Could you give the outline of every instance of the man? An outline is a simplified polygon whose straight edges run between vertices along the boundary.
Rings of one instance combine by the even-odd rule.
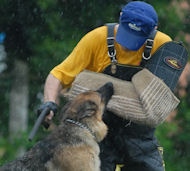
[[[116,164],[123,163],[125,166],[121,169],[131,171],[160,171],[164,170],[161,156],[157,148],[158,147],[156,139],[154,136],[154,128],[151,128],[145,125],[140,125],[124,120],[109,112],[105,117],[105,121],[108,125],[109,129],[109,134],[100,145],[101,149],[101,169],[107,171],[115,170]],[[85,69],[97,72],[102,72],[108,75],[111,68],[111,61],[108,55],[107,40],[107,26],[102,26],[86,34],[80,41],[69,56],[60,64],[51,71],[46,80],[44,91],[44,103],[43,107],[49,106],[52,109],[50,113],[46,118],[46,122],[50,121],[56,111],[56,100],[59,93],[62,88],[70,87],[75,78],[75,76]],[[117,56],[116,61],[118,65],[115,62],[117,68],[120,68],[120,64],[122,64],[121,73],[118,78],[130,81],[131,79],[124,76],[121,74],[130,71],[130,69],[141,64],[142,56],[145,46],[145,42],[153,31],[157,28],[158,20],[157,14],[152,6],[142,1],[134,1],[127,4],[122,10],[119,24],[115,25],[114,31],[115,47]],[[165,34],[157,30],[154,40],[154,45],[152,49],[151,54],[155,52],[160,46],[166,42],[171,41],[171,38]],[[118,77],[116,74],[112,73],[112,76]]]

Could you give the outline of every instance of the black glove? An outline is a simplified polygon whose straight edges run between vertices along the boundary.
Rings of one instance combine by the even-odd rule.
[[[49,101],[41,105],[37,111],[38,117],[40,115],[42,111],[46,108],[49,108],[50,110],[51,112],[52,110],[55,116],[58,110],[58,105],[55,103],[51,101]]]
[[[49,111],[53,111],[54,115],[55,116],[58,110],[58,105],[55,103],[51,101],[49,101],[41,105],[37,111],[37,115],[39,118],[39,116],[44,109],[49,108]],[[43,123],[42,123],[45,128],[48,128],[49,126],[49,124],[48,123],[44,121]]]

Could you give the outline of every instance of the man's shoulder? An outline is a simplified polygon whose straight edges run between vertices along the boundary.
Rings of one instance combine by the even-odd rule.
[[[165,33],[161,32],[162,31],[157,31],[157,33],[155,39],[161,41],[167,41],[165,42],[169,41],[172,41],[171,37]]]
[[[98,27],[89,32],[81,39],[80,44],[83,44],[81,45],[86,46],[96,48],[100,46],[101,46],[106,43],[107,30],[106,26],[100,26],[102,27]]]
[[[172,41],[171,37],[168,35],[160,31],[157,31],[157,33],[154,40],[154,45],[152,50],[152,54],[153,53],[161,46],[165,43],[171,41]]]
[[[105,26],[101,26],[99,27],[98,27],[87,33],[86,36],[92,37],[93,38],[97,38],[98,35],[98,39],[99,39],[103,38],[107,36],[107,27]]]

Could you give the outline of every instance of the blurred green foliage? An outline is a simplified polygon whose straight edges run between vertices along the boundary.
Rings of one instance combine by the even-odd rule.
[[[156,134],[159,140],[160,144],[160,145],[164,147],[164,158],[166,167],[166,171],[188,171],[190,167],[190,162],[189,164],[190,156],[190,134],[189,136],[190,128],[190,114],[189,105],[187,102],[187,98],[189,98],[188,96],[181,100],[181,104],[178,108],[178,112],[177,116],[172,123],[165,123],[160,126],[159,127],[156,132]]]
[[[72,50],[83,35],[89,31],[108,22],[118,22],[120,9],[124,5],[129,1],[127,0],[94,0],[90,1],[86,0],[74,0],[70,1],[66,0],[37,0],[39,1],[32,0],[28,1],[22,0],[0,0],[0,32],[5,32],[7,36],[4,44],[6,48],[7,54],[6,63],[8,67],[4,72],[0,73],[0,107],[1,111],[0,116],[0,165],[15,158],[15,155],[20,146],[24,146],[27,150],[37,141],[44,137],[48,132],[40,128],[40,129],[33,143],[27,141],[28,135],[36,118],[35,114],[37,108],[42,102],[41,96],[43,93],[43,88],[46,77],[51,69],[65,59]],[[179,107],[177,118],[171,123],[165,123],[158,127],[156,134],[160,143],[164,148],[164,158],[167,171],[172,171],[189,170],[190,166],[189,162],[190,158],[190,119],[189,98],[187,95],[182,101]],[[29,86],[30,90],[29,119],[29,126],[28,131],[20,134],[20,137],[16,137],[10,142],[9,137],[8,127],[9,99],[10,91],[13,78],[12,70],[15,59],[19,59],[27,63],[29,70]],[[175,40],[185,40],[184,36],[190,28],[190,10],[179,10],[180,6],[175,4],[179,4],[183,0],[160,0],[158,1],[146,0],[154,6],[159,16],[159,30],[169,35]],[[185,41],[185,45],[189,48],[189,44]]]

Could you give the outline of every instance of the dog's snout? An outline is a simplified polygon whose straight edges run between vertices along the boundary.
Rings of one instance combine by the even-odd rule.
[[[113,92],[113,83],[111,82],[109,82],[104,85],[106,86],[111,89],[112,89]]]
[[[108,82],[105,84],[96,91],[100,93],[102,98],[105,102],[106,103],[109,101],[114,92],[114,88],[113,83],[109,82]]]
[[[113,84],[114,83],[108,82],[105,84],[97,90],[100,94],[104,94],[106,92],[112,95],[113,95],[114,91]]]
[[[109,90],[112,96],[114,92],[114,87],[112,82],[109,82],[104,85],[107,90],[108,88],[108,92]]]

